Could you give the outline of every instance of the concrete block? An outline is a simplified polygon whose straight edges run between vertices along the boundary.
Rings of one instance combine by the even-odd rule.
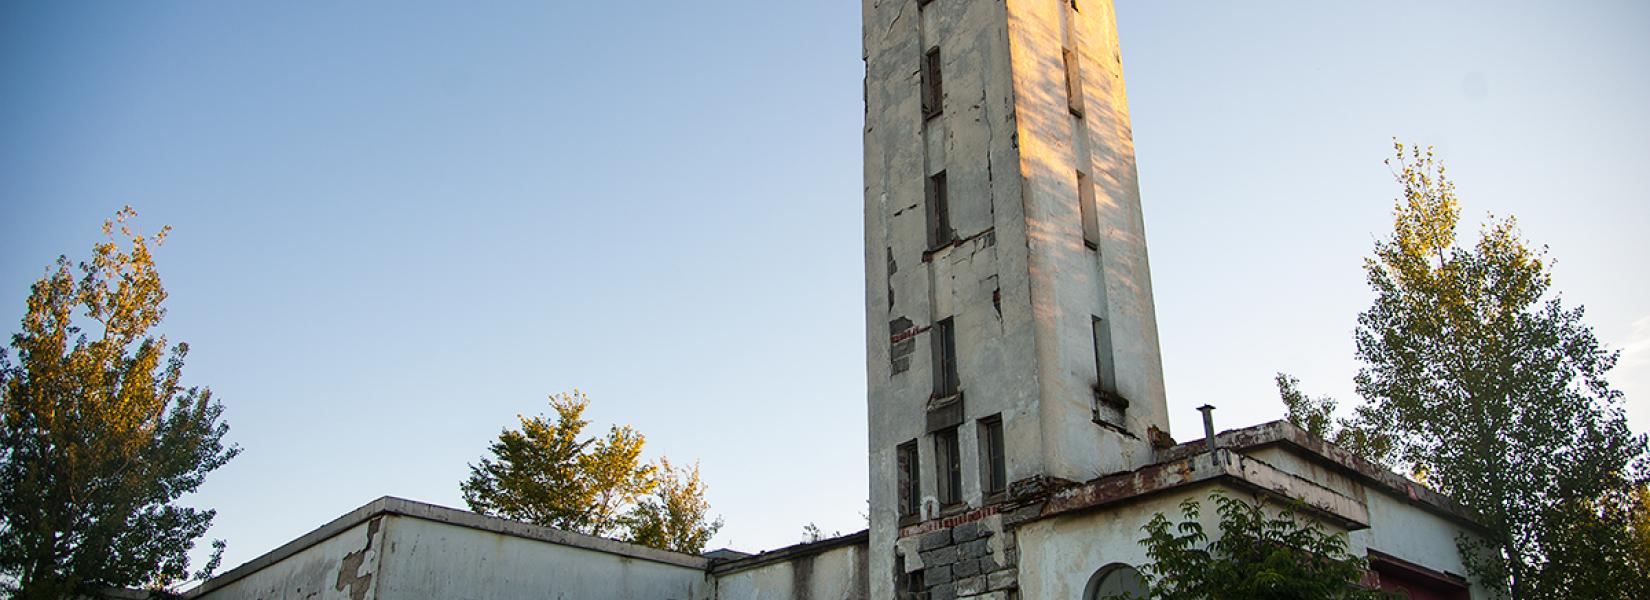
[[[952,564],[958,561],[958,547],[951,546],[921,553],[921,557],[924,564],[929,568]]]
[[[951,530],[941,530],[921,535],[918,545],[918,551],[925,551],[952,545]]]

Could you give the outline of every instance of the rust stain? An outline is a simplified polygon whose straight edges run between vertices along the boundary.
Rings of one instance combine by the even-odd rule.
[[[343,591],[348,587],[351,600],[363,600],[372,581],[374,574],[357,575],[367,554],[372,548],[372,541],[379,529],[382,517],[376,517],[369,522],[366,546],[358,551],[347,554],[341,563],[340,570],[335,583],[335,591]]]

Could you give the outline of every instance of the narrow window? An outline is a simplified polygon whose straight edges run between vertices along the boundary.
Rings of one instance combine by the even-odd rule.
[[[938,489],[938,496],[941,504],[947,506],[961,502],[961,475],[958,430],[955,426],[935,433],[936,460]]]
[[[937,249],[953,242],[952,228],[949,222],[948,189],[946,171],[941,171],[927,178],[925,198],[928,229],[928,248]]]
[[[981,449],[982,480],[987,496],[1006,490],[1006,475],[1005,468],[1002,420],[1000,414],[980,419],[979,434]]]
[[[898,484],[899,491],[898,506],[898,516],[905,517],[917,514],[919,495],[917,471],[918,458],[916,440],[899,445],[897,452]]]
[[[1080,61],[1077,53],[1068,48],[1062,48],[1062,54],[1065,72],[1065,80],[1069,111],[1074,115],[1080,118],[1084,116],[1083,93],[1080,72]]]
[[[940,50],[937,46],[928,50],[924,57],[922,67],[922,107],[924,118],[930,118],[940,114],[943,110],[943,87],[940,64]]]
[[[1097,375],[1097,390],[1115,395],[1116,390],[1110,331],[1106,321],[1095,315],[1092,319],[1093,329],[1093,338]]]
[[[956,361],[954,322],[952,318],[947,318],[936,323],[931,331],[932,335],[934,394],[938,399],[958,395],[960,387]]]
[[[1098,250],[1099,246],[1100,232],[1093,183],[1087,174],[1079,170],[1076,174],[1077,178],[1078,198],[1082,223],[1084,244],[1089,248]]]

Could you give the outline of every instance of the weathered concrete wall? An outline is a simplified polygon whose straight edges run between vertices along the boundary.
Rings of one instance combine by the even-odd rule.
[[[863,600],[868,597],[867,547],[861,543],[834,548],[817,554],[808,554],[714,576],[715,599],[720,600]]]
[[[1350,551],[1363,555],[1369,550],[1379,551],[1434,570],[1471,579],[1456,544],[1457,537],[1477,535],[1457,524],[1382,491],[1373,490],[1368,493],[1368,504],[1373,525],[1370,529],[1351,533]],[[1475,599],[1485,599],[1493,597],[1486,588],[1472,580],[1471,596]]]
[[[1419,485],[1397,482],[1408,486],[1402,494],[1382,484],[1370,484],[1355,472],[1340,468],[1281,444],[1245,452],[1280,469],[1357,497],[1366,504],[1371,527],[1350,533],[1349,552],[1362,556],[1373,550],[1434,570],[1471,579],[1455,542],[1459,537],[1479,535],[1462,524],[1459,518],[1451,518],[1434,509],[1430,511],[1424,501],[1405,497],[1414,494],[1419,496],[1423,489]],[[1485,589],[1473,582],[1473,598],[1490,597]]]
[[[186,596],[206,600],[368,600],[570,598],[707,600],[710,588],[707,582],[708,559],[484,516],[452,509],[386,497],[355,510],[280,548],[206,582]]]
[[[872,521],[870,569],[872,598],[893,597],[893,541],[897,534],[896,446],[910,440],[920,440],[918,467],[924,519],[938,515],[933,443],[925,428],[925,415],[933,390],[931,364],[932,324],[947,317],[954,319],[965,417],[959,432],[962,463],[962,495],[973,507],[982,504],[975,421],[982,416],[1003,414],[1008,479],[1013,480],[1039,474],[1034,359],[1022,207],[1004,10],[1000,3],[981,0],[938,0],[919,10],[917,0],[864,0],[866,66],[865,198],[870,489]],[[925,194],[928,175],[947,173],[952,229],[961,242],[928,251]],[[925,52],[938,46],[944,80],[941,115],[926,119],[922,113],[920,69]]]
[[[1138,540],[1145,536],[1141,528],[1160,512],[1178,521],[1180,502],[1187,498],[1198,498],[1205,507],[1201,520],[1207,532],[1218,531],[1218,519],[1207,500],[1209,494],[1218,489],[1238,498],[1242,493],[1226,486],[1206,485],[1192,487],[1103,510],[1036,521],[1021,526],[1016,532],[1021,568],[1019,574],[1020,598],[1081,598],[1089,579],[1101,568],[1114,563],[1122,563],[1137,567],[1150,561]]]
[[[1207,497],[1217,490],[1230,497],[1251,500],[1262,494],[1295,498],[1318,508],[1300,515],[1315,520],[1328,531],[1347,535],[1349,555],[1365,557],[1377,552],[1457,579],[1468,574],[1455,544],[1456,537],[1476,535],[1459,517],[1419,499],[1396,494],[1385,482],[1373,480],[1315,453],[1283,442],[1250,449],[1221,449],[1217,463],[1207,454],[1179,456],[1137,472],[1141,477],[1116,476],[1055,493],[1043,508],[1044,518],[1025,521],[1013,530],[1019,557],[1018,581],[1023,597],[1079,597],[1090,577],[1107,564],[1122,563],[1137,567],[1150,561],[1138,542],[1144,535],[1141,529],[1159,511],[1178,522],[1180,501],[1191,498],[1205,506],[1200,521],[1212,536],[1218,536],[1218,517]],[[1471,598],[1490,598],[1484,587],[1472,585]]]
[[[274,563],[219,586],[202,585],[213,588],[198,596],[204,600],[369,600],[381,597],[376,594],[385,531],[383,519],[374,519],[343,530]]]
[[[1033,313],[1035,318],[1044,461],[1049,475],[1075,481],[1138,467],[1152,460],[1146,428],[1169,430],[1142,214],[1116,30],[1110,1],[1086,1],[1075,11],[1066,0],[1008,0],[1009,33],[1028,236]],[[1099,315],[1110,328],[1116,391],[1129,405],[1118,415],[1101,410],[1107,421],[1121,416],[1120,425],[1129,435],[1094,425],[1096,372],[1091,317]],[[1076,172],[1085,171],[1093,182],[1100,236],[1095,250],[1085,246]],[[1068,107],[1064,52],[1067,47],[1074,53],[1084,110],[1080,117]]]
[[[649,600],[699,600],[707,587],[703,569],[651,561],[584,548],[406,517],[393,517],[381,562],[377,597],[383,600],[439,600],[461,598],[468,600],[500,600],[522,598],[578,599],[587,598]]]
[[[872,595],[890,598],[897,522],[897,445],[917,439],[922,521],[984,507],[977,420],[1002,415],[1008,482],[1050,477],[1079,481],[1140,466],[1152,460],[1147,430],[1168,428],[1138,188],[1110,1],[1087,0],[1074,12],[1068,0],[863,0],[865,65],[865,241],[872,534]],[[963,506],[943,511],[937,499],[935,448],[924,417],[935,405],[932,366],[933,325],[953,318],[963,418],[960,434]],[[1099,316],[1111,337],[1109,388],[1129,404],[1097,424],[1097,385],[1101,383],[1091,321]],[[950,231],[957,241],[929,248],[926,191],[930,176],[943,172],[947,181]],[[937,47],[943,88],[937,116],[923,113],[924,55]],[[1089,175],[1100,234],[1096,249],[1084,244],[1077,171]],[[1062,47],[1076,51],[1086,112],[1081,118],[1068,110]]]

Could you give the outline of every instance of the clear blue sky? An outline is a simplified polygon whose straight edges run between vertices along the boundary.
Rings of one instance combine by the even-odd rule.
[[[798,541],[807,522],[843,532],[862,528],[866,480],[861,237],[861,82],[858,2],[736,0],[716,2],[7,2],[0,8],[0,317],[13,332],[28,285],[57,254],[85,257],[101,222],[123,204],[137,206],[144,228],[175,227],[159,258],[171,297],[166,333],[193,346],[185,375],[221,397],[242,454],[189,500],[221,511],[211,535],[229,539],[228,567],[252,558],[382,494],[462,507],[457,484],[491,439],[519,413],[540,413],[547,394],[579,387],[591,395],[596,424],[630,423],[647,435],[649,455],[702,463],[712,503],[728,524],[712,545],[757,551]],[[1369,302],[1359,265],[1387,223],[1395,188],[1384,165],[1392,137],[1437,146],[1457,179],[1468,215],[1514,214],[1556,260],[1557,286],[1624,359],[1612,378],[1627,393],[1636,431],[1650,426],[1650,237],[1650,4],[1639,2],[1175,3],[1119,0],[1119,12],[1175,434],[1199,438],[1195,405],[1215,403],[1223,429],[1279,418],[1272,373],[1295,372],[1307,390],[1351,400],[1353,316]]]

